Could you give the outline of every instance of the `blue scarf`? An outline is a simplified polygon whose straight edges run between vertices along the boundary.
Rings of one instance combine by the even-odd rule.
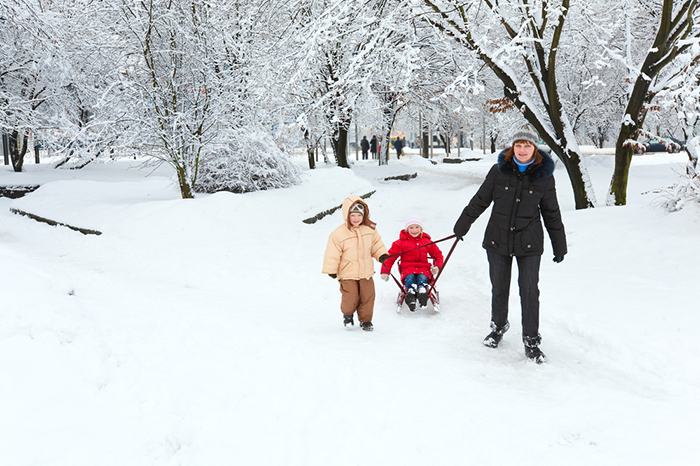
[[[514,155],[513,160],[516,164],[518,168],[521,173],[525,172],[528,167],[534,162],[534,159],[527,163],[520,163]]]

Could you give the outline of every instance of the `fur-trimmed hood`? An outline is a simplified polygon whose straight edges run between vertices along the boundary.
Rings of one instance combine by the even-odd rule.
[[[547,178],[553,175],[555,166],[554,161],[548,153],[539,149],[538,150],[543,159],[541,164],[537,165],[531,165],[524,173],[530,176],[531,182],[536,182]],[[518,172],[518,168],[514,162],[510,163],[505,160],[505,155],[506,149],[499,154],[497,162],[499,172],[504,173],[504,174],[513,171]]]

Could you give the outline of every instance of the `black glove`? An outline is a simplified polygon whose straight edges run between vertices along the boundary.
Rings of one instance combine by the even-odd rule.
[[[553,262],[558,263],[562,262],[564,259],[564,255],[555,255],[553,259]]]
[[[389,257],[389,255],[388,254],[384,254],[379,257],[379,262],[383,264]]]
[[[458,235],[456,234],[455,236],[457,240],[462,241],[463,241],[463,235]]]
[[[337,274],[328,274],[332,279],[336,279],[337,278]]]

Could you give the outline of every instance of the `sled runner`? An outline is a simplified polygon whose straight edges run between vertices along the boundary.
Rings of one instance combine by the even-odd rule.
[[[433,306],[433,308],[436,313],[440,311],[439,307],[440,303],[439,297],[439,293],[435,286],[436,282],[440,277],[447,263],[457,244],[458,240],[455,240],[443,263],[443,267],[439,271],[436,277],[428,283],[427,290],[428,296],[428,300]],[[396,312],[399,313],[405,301],[408,290],[405,285],[390,272],[390,275],[399,288],[399,292],[396,301]],[[450,239],[455,237],[455,234],[444,238],[428,244],[433,244]],[[400,274],[401,264],[399,259],[398,268]],[[419,308],[424,309],[425,305]]]

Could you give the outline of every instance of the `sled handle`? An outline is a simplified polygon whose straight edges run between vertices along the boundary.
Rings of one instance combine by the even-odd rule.
[[[443,267],[439,270],[438,274],[433,281],[429,286],[429,291],[427,292],[431,293],[435,288],[435,284],[442,274],[443,271],[452,254],[456,247],[459,241],[459,239],[455,239],[455,240],[446,257],[446,258],[443,263]]]

